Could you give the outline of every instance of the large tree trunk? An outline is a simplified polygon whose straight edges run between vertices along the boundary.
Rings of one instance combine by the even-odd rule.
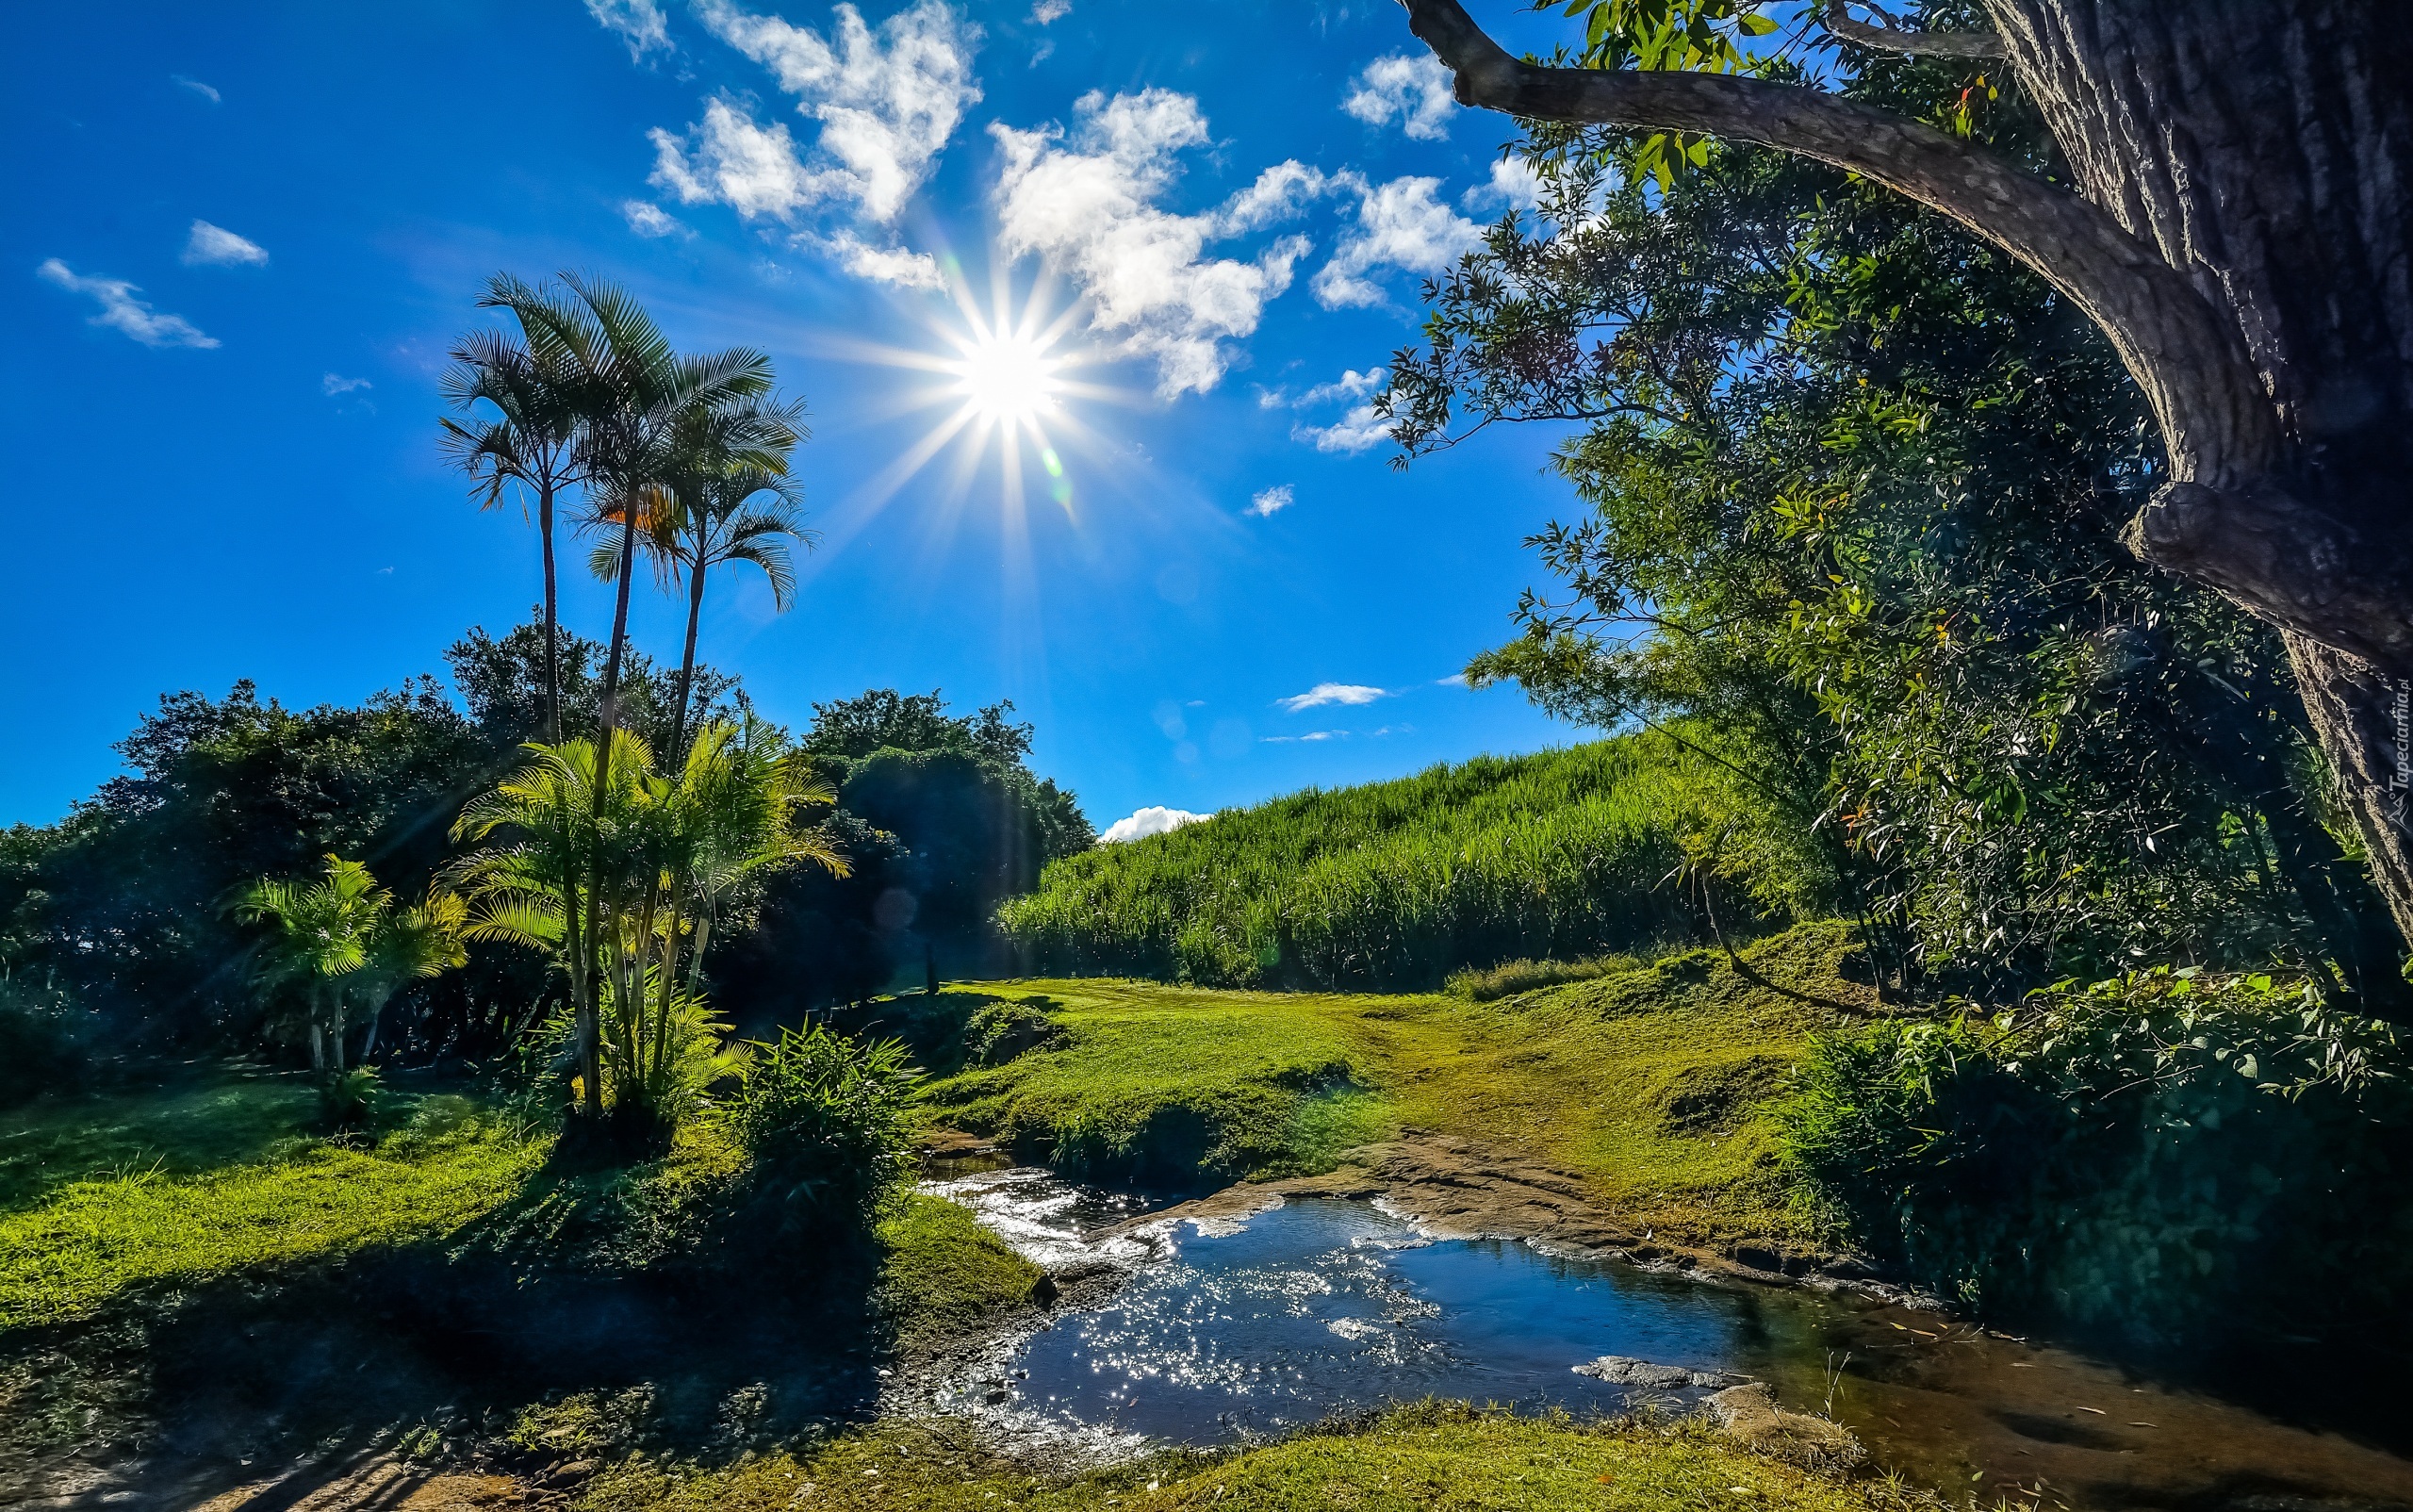
[[[2283,628],[2308,712],[2367,843],[2373,876],[2405,934],[2413,938],[2413,831],[2407,828],[2406,701],[2413,693],[2413,529],[2403,452],[2413,426],[2413,14],[2372,0],[1986,0],[2018,77],[2041,107],[2083,195],[2155,248],[2234,328],[2278,423],[2267,442],[2237,451],[2222,478],[2196,477],[2140,520],[2131,538],[2147,558],[2230,592]],[[2257,496],[2285,499],[2277,511],[2257,505]]]
[[[2381,0],[1983,0],[1999,36],[1920,47],[1917,35],[1845,22],[1836,34],[1867,44],[1974,58],[1998,49],[2041,108],[2073,172],[2075,196],[1943,133],[1813,90],[1732,75],[1555,69],[1518,62],[1486,38],[1457,0],[1404,0],[1414,29],[1454,72],[1459,100],[1532,118],[1694,132],[1762,143],[1848,168],[1942,211],[2042,272],[2101,325],[2145,392],[2169,450],[2173,476],[2126,535],[2145,559],[2224,592],[2285,632],[2306,702],[2401,932],[2413,940],[2413,837],[2405,808],[2413,779],[2413,526],[2396,446],[2413,434],[2413,17]]]

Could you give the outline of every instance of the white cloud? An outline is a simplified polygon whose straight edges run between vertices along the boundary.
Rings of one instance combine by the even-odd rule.
[[[996,191],[1002,246],[1010,256],[1036,253],[1064,268],[1091,301],[1092,328],[1118,339],[1121,352],[1156,361],[1161,397],[1214,388],[1229,365],[1224,342],[1253,335],[1268,303],[1289,288],[1295,262],[1309,249],[1304,237],[1282,237],[1250,261],[1205,256],[1206,242],[1269,225],[1326,187],[1324,175],[1293,163],[1278,164],[1216,211],[1184,216],[1157,206],[1175,176],[1178,152],[1208,142],[1207,123],[1194,98],[1157,88],[1110,98],[1093,90],[1075,103],[1074,126],[1023,130],[997,123],[991,127],[1005,158]]]
[[[1294,439],[1309,443],[1321,452],[1355,454],[1386,443],[1390,439],[1394,419],[1380,415],[1371,403],[1354,408],[1337,421],[1325,426],[1296,425],[1291,433]]]
[[[322,390],[327,397],[335,397],[373,386],[369,380],[363,378],[347,378],[330,370],[322,376]]]
[[[1249,506],[1243,513],[1259,518],[1268,518],[1296,502],[1293,485],[1285,484],[1268,487],[1255,494]]]
[[[1030,21],[1041,26],[1046,26],[1070,13],[1073,8],[1070,0],[1036,0],[1029,14]]]
[[[934,257],[904,249],[874,246],[845,231],[829,240],[829,251],[848,271],[866,280],[909,288],[937,290],[945,288],[945,280]]]
[[[1109,826],[1099,838],[1100,845],[1124,843],[1168,832],[1187,825],[1203,821],[1213,816],[1174,808],[1159,806],[1144,806]]]
[[[785,221],[826,195],[826,179],[804,168],[785,124],[776,123],[766,131],[729,100],[708,100],[704,121],[683,138],[656,127],[649,135],[657,150],[657,163],[650,181],[688,204],[724,203],[747,219],[770,217]]]
[[[182,74],[172,75],[172,82],[215,105],[221,104],[222,97],[220,90],[206,83]]]
[[[1368,124],[1380,125],[1398,118],[1407,138],[1435,141],[1447,138],[1449,121],[1455,107],[1451,72],[1429,51],[1381,58],[1361,71],[1354,81],[1355,87],[1341,104],[1345,112]]]
[[[591,16],[603,26],[620,35],[628,45],[632,59],[641,59],[646,53],[656,48],[669,50],[672,46],[666,28],[666,17],[653,0],[584,0]]]
[[[172,347],[216,348],[220,343],[179,316],[157,314],[147,302],[135,297],[140,288],[127,281],[78,275],[60,260],[51,257],[39,266],[38,275],[60,288],[92,297],[101,306],[101,313],[90,318],[90,323],[116,329],[138,342],[155,348]]]
[[[1374,686],[1322,682],[1304,694],[1280,698],[1274,701],[1288,713],[1295,714],[1328,705],[1361,706],[1389,696],[1386,689]]]
[[[1298,397],[1296,406],[1302,407],[1341,400],[1362,399],[1380,388],[1388,378],[1387,369],[1378,366],[1364,371],[1347,369],[1340,379],[1312,387]]]
[[[265,265],[270,259],[266,250],[243,237],[202,220],[195,220],[190,225],[188,241],[179,258],[187,266],[219,266]]]
[[[1542,182],[1540,176],[1521,156],[1511,155],[1496,160],[1491,164],[1489,181],[1468,189],[1460,203],[1469,209],[1500,208],[1504,209],[1512,207],[1532,210],[1539,208]]]
[[[1331,259],[1314,274],[1310,286],[1318,301],[1328,308],[1380,305],[1386,302],[1386,292],[1366,275],[1387,267],[1420,273],[1437,273],[1482,242],[1479,229],[1435,198],[1439,180],[1411,175],[1365,189],[1361,196],[1355,222]]]
[[[851,3],[835,6],[835,40],[773,16],[753,16],[725,0],[698,0],[698,14],[713,34],[776,74],[781,90],[799,97],[798,112],[821,123],[816,154],[829,164],[813,172],[818,193],[853,200],[859,218],[877,225],[892,224],[930,172],[969,106],[982,97],[972,68],[980,31],[940,0],[921,0],[872,29]]]
[[[1469,684],[1468,675],[1463,672],[1457,672],[1436,680],[1435,685],[1449,687],[1467,688]]]
[[[1290,159],[1263,170],[1250,187],[1233,195],[1212,219],[1217,235],[1228,237],[1263,229],[1296,217],[1314,200],[1339,188],[1363,190],[1363,177],[1347,170],[1331,175]]]
[[[1301,735],[1279,735],[1260,737],[1261,743],[1313,743],[1350,738],[1351,731],[1335,730],[1325,730],[1308,732]]]
[[[692,237],[693,231],[648,201],[632,199],[622,203],[621,211],[631,229],[639,236],[657,238],[674,236]]]

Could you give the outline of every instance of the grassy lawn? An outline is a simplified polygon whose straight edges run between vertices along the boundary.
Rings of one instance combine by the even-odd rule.
[[[283,1265],[450,1231],[508,1200],[545,1157],[543,1143],[466,1134],[428,1142],[403,1141],[393,1154],[313,1143],[282,1158],[183,1177],[145,1172],[65,1185],[34,1208],[0,1216],[0,1330],[75,1320],[132,1288],[194,1283],[259,1267]]]
[[[985,994],[1043,998],[1065,1034],[1061,1044],[938,1079],[927,1093],[933,1120],[1092,1174],[1173,1179],[1199,1168],[1214,1178],[1328,1169],[1341,1150],[1412,1126],[1489,1141],[1584,1175],[1598,1196],[1635,1221],[1701,1239],[1793,1230],[1773,1174],[1772,1129],[1763,1111],[1809,1032],[1835,1013],[1749,982],[1715,951],[1694,951],[1484,1004],[1452,996],[1248,993],[1112,980],[1035,980],[986,987]],[[1813,925],[1747,946],[1744,957],[1765,976],[1811,995],[1858,1001],[1863,994],[1836,975],[1848,940],[1840,926]]]
[[[1340,1507],[1377,1512],[1456,1509],[1511,1512],[1593,1508],[1605,1512],[1668,1512],[1747,1507],[1767,1512],[1870,1512],[1937,1504],[1880,1482],[1846,1482],[1743,1452],[1694,1426],[1600,1425],[1488,1414],[1459,1406],[1432,1405],[1397,1410],[1361,1431],[1305,1434],[1267,1447],[1224,1454],[1174,1454],[1112,1471],[1068,1478],[1043,1477],[993,1454],[960,1423],[898,1422],[875,1425],[800,1456],[774,1454],[728,1470],[703,1471],[633,1459],[598,1477],[579,1504],[583,1512],[742,1512],[794,1507],[911,1509],[915,1512],[993,1512],[1008,1506],[1040,1512],[1157,1512],[1214,1508],[1218,1512],[1301,1512]]]
[[[886,1251],[876,1295],[878,1307],[895,1328],[897,1342],[909,1349],[935,1345],[1027,1302],[1042,1272],[1015,1252],[960,1204],[916,1194],[880,1226],[879,1239]]]
[[[40,1100],[0,1111],[0,1211],[25,1207],[58,1187],[98,1176],[156,1170],[164,1175],[189,1175],[267,1157],[280,1142],[304,1137],[320,1108],[317,1093],[306,1076],[215,1062],[179,1068],[150,1085]]]

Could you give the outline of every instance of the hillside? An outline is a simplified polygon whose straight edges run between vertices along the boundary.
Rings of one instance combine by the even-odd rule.
[[[1701,937],[1703,928],[1672,879],[1683,857],[1679,838],[1708,810],[1732,810],[1723,774],[1662,735],[1641,734],[1512,758],[1486,757],[1390,781],[1336,790],[1311,789],[1132,843],[1099,847],[1050,864],[1035,893],[1006,904],[998,916],[1026,972],[1042,975],[1125,975],[1217,986],[1411,991],[1436,987],[1452,970],[1520,959],[1565,959]]]

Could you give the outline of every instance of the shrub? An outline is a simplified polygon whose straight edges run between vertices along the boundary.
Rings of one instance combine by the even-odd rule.
[[[781,1232],[812,1227],[856,1235],[865,1233],[899,1194],[912,1168],[912,1098],[922,1077],[896,1041],[865,1042],[814,1027],[801,1032],[788,1028],[756,1059],[730,1112],[731,1131],[749,1162],[747,1181],[754,1201],[776,1209]]]
[[[1064,1032],[1042,1007],[1049,999],[1040,998],[991,1002],[973,1014],[964,1027],[963,1041],[970,1062],[984,1066],[1003,1063],[1026,1052],[1059,1042]]]
[[[1622,955],[1570,961],[1515,960],[1486,969],[1468,968],[1452,973],[1443,984],[1445,993],[1477,1002],[1486,1002],[1547,987],[1591,979],[1643,964],[1636,956]]]
[[[2159,969],[2083,987],[2066,983],[2034,995],[2020,1012],[1933,1022],[1887,1021],[1816,1040],[1780,1114],[1797,1200],[1917,1280],[1994,1316],[2064,1322],[2152,1344],[2195,1343],[2230,1325],[2294,1334],[2368,1330],[2372,1320],[2404,1317],[2392,1299],[2413,1281],[2413,1099],[2402,1076],[2405,1058],[2388,1026],[2329,1012],[2308,985]]]

